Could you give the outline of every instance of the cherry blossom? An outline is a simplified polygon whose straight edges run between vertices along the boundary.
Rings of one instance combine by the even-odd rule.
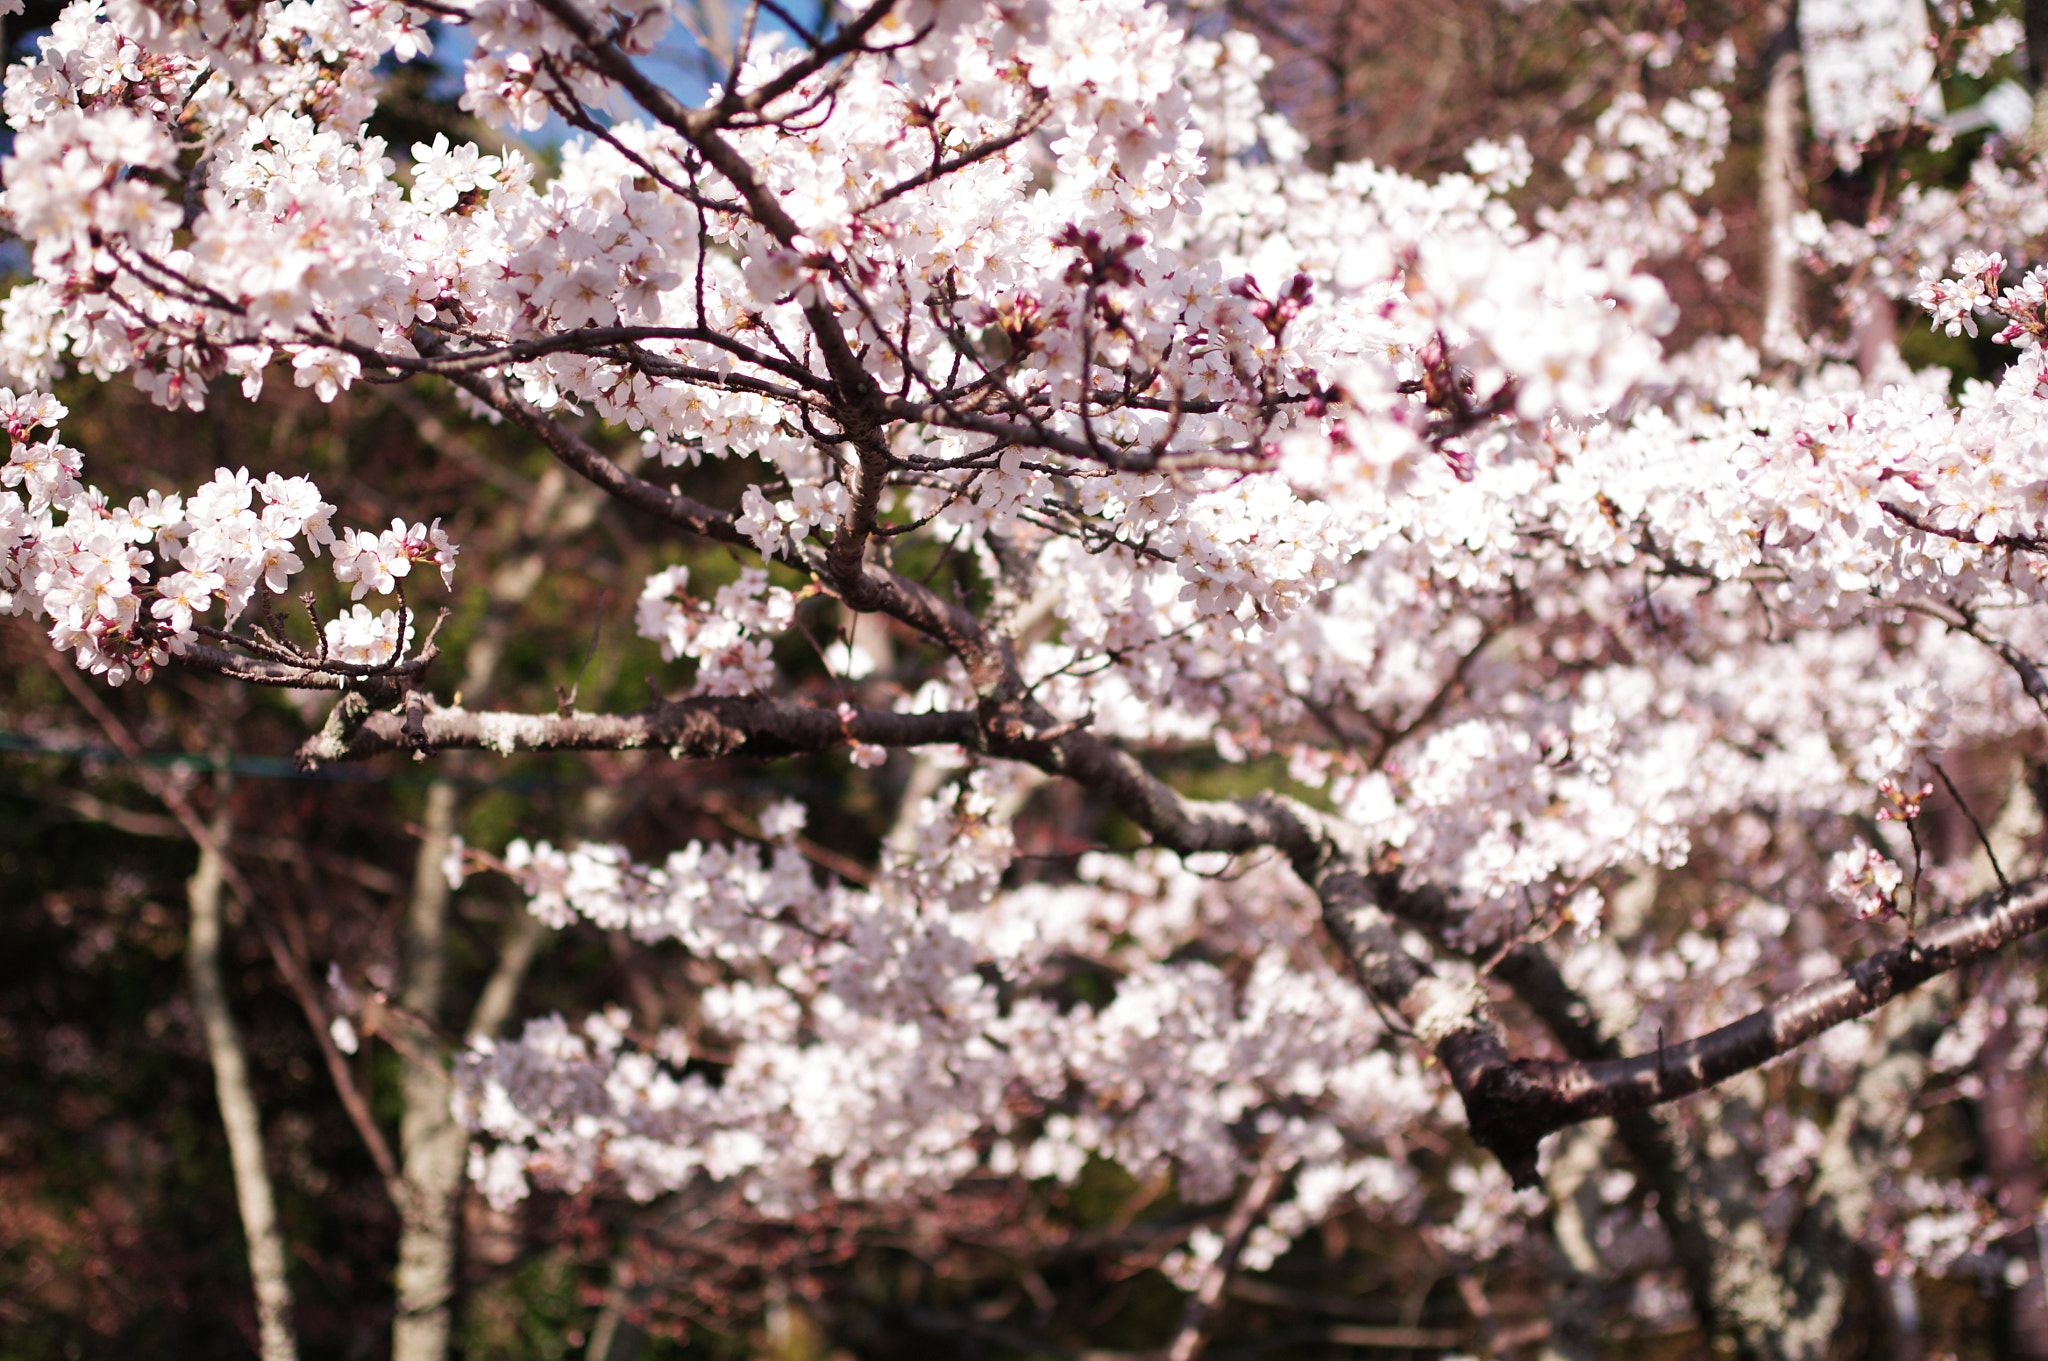
[[[493,1203],[607,1181],[642,1199],[714,1178],[776,1215],[834,1196],[904,1203],[982,1175],[1072,1181],[1093,1158],[1173,1181],[1191,1203],[1272,1190],[1241,1242],[1193,1235],[1164,1267],[1191,1288],[1222,1262],[1258,1267],[1345,1207],[1422,1214],[1443,1254],[1483,1257],[1538,1208],[1547,1139],[1598,1115],[1642,1113],[1793,1049],[1817,1090],[1846,1091],[1870,1043],[1868,971],[1801,1011],[1814,1028],[1724,1071],[1720,1027],[1872,963],[1901,992],[2042,924],[2038,879],[1964,909],[1967,866],[1920,874],[1917,804],[1945,759],[2035,733],[2048,692],[2048,359],[2038,170],[1986,159],[1965,192],[1912,191],[1866,224],[1802,224],[1816,265],[1858,269],[1955,336],[1993,316],[2011,362],[1961,393],[1898,360],[1772,369],[1735,336],[1672,348],[1677,309],[1647,263],[1714,249],[1724,229],[1698,206],[1731,136],[1722,96],[1619,97],[1558,167],[1566,201],[1518,212],[1535,164],[1526,144],[1482,143],[1434,183],[1359,161],[1318,172],[1256,91],[1264,60],[1246,34],[1202,38],[1140,0],[875,2],[814,42],[757,40],[699,108],[685,108],[638,65],[671,18],[664,5],[480,0],[430,11],[470,30],[462,106],[508,136],[560,114],[578,130],[549,174],[515,149],[436,135],[401,159],[368,130],[380,64],[425,53],[428,10],[342,0],[256,6],[77,0],[6,81],[5,211],[32,264],[1,310],[0,601],[113,685],[178,662],[242,680],[340,694],[305,765],[395,752],[653,749],[675,756],[843,756],[879,788],[911,790],[871,880],[821,875],[801,838],[812,808],[764,802],[756,840],[694,841],[654,858],[527,828],[500,860],[539,920],[673,943],[710,970],[700,999],[720,1075],[704,1076],[701,1029],[639,1033],[620,1012],[541,1019],[461,1060],[458,1110],[477,1138],[470,1173]],[[381,383],[440,382],[675,539],[632,608],[666,667],[636,715],[465,710],[418,615],[435,567],[448,592],[459,549],[424,505],[375,530],[346,525],[305,476],[238,469],[115,504],[60,437],[59,378],[125,374],[167,410],[256,395],[285,370],[324,404]],[[1092,845],[1051,875],[1016,853],[1034,789],[1058,778],[1119,811],[1148,843],[1126,855]],[[1866,1226],[1869,1249],[1948,1268],[1989,1241],[1968,1194],[1927,1184]],[[1562,1020],[1530,1047],[1502,1019],[1517,967],[1599,1041],[1574,1059]],[[1761,1117],[1729,1136],[1773,1147],[1764,1189],[1781,1193],[1820,1155],[1811,1134]],[[1159,775],[1190,749],[1270,788],[1199,800]],[[1479,1149],[1425,1188],[1406,1141],[1463,1127]],[[1712,901],[1689,922],[1652,912],[1660,881],[1714,865]],[[1945,954],[1879,934],[1924,878]],[[1115,980],[1103,999],[1057,1005],[1060,971],[1085,966]],[[1655,1236],[1624,1188],[1602,1203],[1621,1233]],[[872,627],[901,655],[857,668],[853,639]],[[1849,148],[1893,110],[1836,111]],[[292,633],[274,610],[296,588],[313,600]]]

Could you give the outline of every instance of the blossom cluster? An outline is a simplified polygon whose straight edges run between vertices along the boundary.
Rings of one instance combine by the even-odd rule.
[[[1195,1196],[1221,1195],[1247,1164],[1236,1124],[1283,1092],[1297,1114],[1257,1121],[1302,1170],[1267,1254],[1341,1205],[1411,1206],[1418,1188],[1407,1167],[1357,1142],[1430,1116],[1443,1090],[1417,1056],[1380,1046],[1383,1027],[1360,995],[1325,965],[1286,949],[1268,912],[1300,918],[1301,898],[1273,868],[1227,887],[1209,884],[1168,856],[1091,859],[1074,886],[999,893],[1012,846],[999,809],[1018,773],[983,767],[924,801],[871,891],[819,884],[790,841],[802,818],[781,807],[761,819],[779,835],[769,848],[691,844],[656,866],[635,863],[617,847],[587,844],[566,852],[516,841],[505,859],[538,914],[557,925],[581,918],[649,940],[675,940],[729,971],[730,980],[704,993],[704,1030],[629,1037],[619,1020],[596,1016],[578,1028],[551,1017],[473,1055],[459,1073],[464,1112],[497,1143],[476,1164],[499,1199],[522,1195],[530,1175],[572,1185],[598,1174],[593,1148],[636,1195],[652,1195],[702,1172],[735,1179],[761,1204],[792,1208],[817,1194],[813,1167],[826,1164],[834,1193],[890,1201],[929,1193],[967,1174],[1073,1178],[1093,1153],[1141,1172],[1173,1166]],[[1039,991],[1084,954],[1128,968],[1112,1004],[1064,1008]],[[1217,926],[1257,948],[1258,964],[1240,981],[1198,960],[1157,963],[1178,941],[1218,939]],[[707,1048],[728,1065],[716,1085],[677,1070]]]
[[[1867,846],[1837,853],[1830,864],[1829,891],[1835,898],[1854,909],[1859,917],[1865,918],[1893,912],[1895,897],[1903,882],[1903,870],[1879,851]]]
[[[271,473],[259,482],[245,469],[223,469],[190,494],[152,492],[120,506],[80,480],[82,455],[37,430],[54,428],[66,409],[52,397],[0,389],[0,417],[13,443],[0,483],[0,505],[0,609],[47,619],[50,642],[111,684],[143,680],[217,629],[202,621],[218,604],[223,625],[231,625],[262,595],[283,595],[311,557],[330,551],[337,581],[354,585],[355,596],[392,593],[415,561],[434,563],[448,582],[458,550],[438,527],[396,525],[380,536],[345,528],[338,539],[331,524],[335,511],[309,478]],[[329,660],[360,669],[384,668],[401,656],[412,634],[393,609],[374,617],[359,603],[351,614],[325,624],[316,666]]]
[[[647,578],[635,612],[639,635],[660,643],[665,660],[687,656],[698,660],[696,692],[709,695],[750,694],[768,690],[775,676],[769,639],[757,635],[782,632],[794,622],[796,596],[786,589],[769,585],[766,570],[744,568],[737,580],[721,587],[711,601],[694,600],[682,595],[689,578],[688,568],[677,566],[660,571]]]

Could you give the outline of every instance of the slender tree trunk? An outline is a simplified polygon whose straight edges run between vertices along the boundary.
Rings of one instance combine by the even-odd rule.
[[[605,1302],[591,1331],[584,1355],[584,1361],[627,1361],[638,1352],[645,1339],[645,1333],[626,1318],[627,1291],[625,1281],[631,1258],[622,1252],[612,1263],[612,1278],[605,1293]]]
[[[404,1198],[396,1275],[397,1312],[393,1332],[393,1361],[443,1361],[448,1352],[457,1254],[457,1207],[468,1142],[451,1110],[452,1080],[440,1046],[417,1044],[400,1049],[403,1108],[400,1131]],[[439,779],[430,785],[408,910],[405,941],[406,978],[400,1001],[410,1014],[431,1022],[439,1017],[444,987],[449,882],[441,867],[453,833],[457,791],[451,781]]]
[[[401,1049],[401,1229],[395,1282],[397,1301],[392,1347],[392,1361],[446,1361],[450,1344],[459,1259],[459,1216],[468,1140],[451,1109],[453,1086],[446,1046],[422,1041]],[[404,946],[405,976],[400,1001],[409,1014],[432,1025],[440,1022],[446,1003],[447,934],[451,888],[443,866],[456,829],[459,796],[454,781],[442,777],[429,786],[408,905]],[[579,530],[592,520],[604,498],[586,487],[572,496],[565,473],[552,466],[534,486],[517,531],[528,550],[512,558],[490,582],[491,613],[466,654],[460,690],[474,699],[488,689],[508,636],[513,608],[530,595],[546,566],[540,544]],[[472,1039],[494,1033],[505,1021],[542,934],[538,923],[522,915],[503,941],[499,963],[477,1004],[466,1035]]]
[[[251,1088],[245,1049],[228,1005],[220,964],[224,850],[232,829],[225,780],[217,786],[217,807],[196,869],[187,886],[191,913],[187,966],[195,1002],[201,1018],[228,1143],[258,1317],[260,1355],[264,1361],[296,1361],[297,1352],[283,1238],[277,1220],[258,1107]]]
[[[2024,0],[2022,8],[2028,71],[2034,91],[2033,118],[2024,139],[2024,150],[2036,158],[2048,149],[2048,97],[2043,96],[2048,93],[2048,0]]]
[[[1921,1313],[1913,1275],[1906,1272],[1893,1272],[1886,1278],[1884,1286],[1886,1298],[1885,1326],[1890,1330],[1890,1345],[1888,1351],[1880,1353],[1881,1361],[1922,1361],[1924,1351],[1921,1333]]]
[[[1550,1196],[1550,1331],[1540,1353],[1540,1361],[1596,1361],[1598,1350],[1600,1298],[1605,1273],[1593,1232],[1602,1210],[1596,1176],[1612,1159],[1612,1121],[1599,1120],[1560,1133],[1554,1146],[1546,1186]]]
[[[400,1050],[404,1112],[401,1121],[401,1228],[396,1279],[397,1309],[393,1332],[393,1361],[444,1361],[450,1346],[459,1257],[460,1210],[468,1137],[450,1109],[453,1086],[446,1047],[422,1040]],[[439,779],[430,786],[408,909],[406,940],[407,980],[400,1000],[409,1013],[426,1020],[437,1020],[445,994],[448,913],[452,891],[442,866],[456,826],[457,792],[453,781]],[[476,1005],[464,1036],[471,1042],[497,1033],[511,1013],[520,985],[545,933],[542,924],[523,912],[507,929],[497,964]]]
[[[1762,142],[1759,172],[1759,200],[1763,254],[1763,316],[1761,350],[1766,361],[1793,360],[1804,352],[1804,330],[1797,267],[1797,250],[1791,234],[1791,220],[1798,207],[1800,60],[1795,3],[1773,4],[1769,20],[1776,29],[1765,55]]]
[[[2000,1212],[2025,1226],[2006,1245],[2027,1267],[2026,1279],[2009,1292],[2007,1355],[2022,1361],[2048,1361],[2048,1279],[2044,1279],[2041,1240],[2042,1173],[2035,1156],[2028,1108],[2031,1073],[2016,1061],[2014,1025],[2010,1017],[1994,1030],[1979,1059],[1983,1090],[1978,1106],[1984,1158],[1994,1184]]]

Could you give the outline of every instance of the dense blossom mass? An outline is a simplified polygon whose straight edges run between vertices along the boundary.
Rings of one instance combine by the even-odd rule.
[[[1456,1209],[1432,1221],[1445,1252],[1484,1257],[1533,1204],[1534,1141],[1488,1124],[1507,957],[1534,958],[1628,1054],[1699,1034],[1824,978],[1977,888],[1965,868],[1916,868],[1918,795],[1942,757],[2031,731],[2048,696],[2048,301],[2037,259],[2048,221],[2033,167],[1987,154],[1966,192],[1912,189],[1869,225],[1796,223],[1813,260],[2012,348],[2002,378],[1963,386],[1898,362],[1771,367],[1733,337],[1667,348],[1678,314],[1650,265],[1682,257],[1718,280],[1721,223],[1699,207],[1730,133],[1719,93],[1619,103],[1555,171],[1569,197],[1531,212],[1527,147],[1486,142],[1433,184],[1361,162],[1311,170],[1297,134],[1260,102],[1258,45],[1130,0],[879,0],[814,40],[757,38],[727,87],[686,108],[637,67],[670,19],[659,0],[465,0],[452,4],[78,0],[6,79],[5,214],[32,253],[31,276],[0,305],[0,412],[13,442],[0,497],[0,601],[113,685],[181,661],[248,681],[346,693],[308,761],[397,749],[670,746],[678,756],[832,750],[921,780],[871,884],[824,876],[802,854],[803,808],[762,807],[757,841],[689,845],[646,861],[613,844],[516,841],[497,859],[551,926],[584,920],[715,964],[698,1033],[635,1034],[618,1014],[541,1021],[461,1062],[459,1109],[477,1135],[471,1173],[494,1202],[610,1176],[641,1197],[716,1177],[778,1214],[817,1198],[930,1199],[975,1175],[1073,1179],[1095,1157],[1213,1200],[1265,1165],[1290,1174],[1240,1258],[1257,1267],[1338,1208],[1423,1212],[1416,1132],[1472,1125],[1493,1156],[1460,1163]],[[668,566],[641,585],[633,621],[672,666],[659,703],[635,717],[465,711],[419,614],[456,576],[458,548],[430,514],[349,527],[306,477],[224,468],[206,485],[117,498],[92,486],[50,386],[65,374],[127,375],[166,408],[193,409],[286,380],[329,401],[369,380],[451,384],[474,416],[520,428],[631,508],[745,559],[736,578]],[[463,107],[510,138],[561,115],[577,130],[550,174],[514,147],[384,142],[366,132],[381,66],[430,51],[429,21],[467,25]],[[1968,1186],[1899,1174],[1864,1233],[1885,1260],[1940,1270],[1983,1251],[1999,1218]],[[1152,845],[1128,854],[1093,845],[1055,874],[1019,857],[1014,827],[1046,779],[1073,780],[1118,807]],[[1201,803],[1151,777],[1143,758],[1197,747],[1292,794]],[[822,595],[901,646],[885,671],[841,644],[826,698],[798,619]],[[1732,1131],[1769,1154],[1772,1193],[1795,1184],[1821,1147],[1776,1110]],[[1960,1070],[1999,1014],[2048,1021],[2031,996],[1979,994],[1932,1061]],[[1660,878],[1707,863],[1731,890],[1679,927],[1648,921]],[[1852,1018],[1796,1060],[1816,1089],[1843,1090],[1876,1030]],[[276,611],[329,572],[333,615],[298,633]],[[1108,1000],[1075,1002],[1054,986],[1079,960],[1115,981]],[[1225,1246],[1205,1230],[1167,1264],[1191,1283]],[[1647,1233],[1644,1198],[1613,1183],[1601,1213]],[[942,556],[979,585],[948,597],[919,579]]]

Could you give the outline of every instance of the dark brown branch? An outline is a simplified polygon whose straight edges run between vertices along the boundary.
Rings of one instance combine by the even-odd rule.
[[[335,337],[329,343],[368,362],[412,372],[448,374],[477,371],[566,351],[610,356],[616,347],[637,345],[648,340],[678,340],[700,343],[722,350],[747,363],[773,372],[797,385],[795,389],[754,377],[677,364],[664,374],[723,389],[752,392],[790,402],[805,401],[804,388],[814,393],[826,390],[826,382],[802,367],[743,344],[728,335],[697,327],[620,326],[587,326],[529,340],[493,342],[489,348],[472,350],[443,350],[417,358],[392,354]]]
[[[1034,419],[1022,422],[960,409],[949,404],[896,399],[885,401],[883,414],[894,419],[987,435],[1005,444],[1044,449],[1081,461],[1131,473],[1215,468],[1254,472],[1270,466],[1271,459],[1256,447],[1172,450],[1157,446],[1121,449],[1061,434]],[[1149,406],[1147,401],[1118,399],[1122,404]]]
[[[543,0],[543,7],[585,44],[594,67],[624,88],[642,108],[673,129],[686,135],[692,126],[692,112],[671,93],[640,70],[627,55],[605,39],[594,24],[571,4],[556,0]],[[702,126],[710,126],[709,116],[702,120]]]
[[[1053,106],[1051,100],[1034,91],[1036,96],[1031,106],[1013,128],[1006,132],[978,143],[952,156],[937,160],[926,169],[886,188],[854,215],[863,215],[907,193],[1003,151],[1023,140],[1039,129],[1049,119]]]
[[[648,113],[689,141],[715,170],[735,188],[755,218],[786,248],[801,234],[795,222],[772,194],[763,188],[744,157],[716,132],[731,117],[723,105],[691,110],[649,76],[569,0],[540,0],[542,7],[577,37],[592,68],[620,85]],[[889,0],[880,0],[869,23],[879,20],[889,7]],[[811,65],[809,58],[798,67]]]
[[[257,925],[265,946],[306,1018],[340,1100],[378,1170],[381,1181],[394,1206],[404,1206],[404,1189],[391,1148],[331,1035],[330,1022],[304,960],[293,951],[238,872],[231,872],[230,884]]]
[[[1952,800],[1968,822],[1987,858],[2002,892],[2011,893],[2011,884],[2001,866],[1986,830],[1940,762],[1930,761],[1931,766],[1944,785]]]
[[[1393,886],[1370,872],[1370,846],[1349,826],[1285,797],[1262,795],[1231,803],[1190,800],[1154,777],[1129,752],[1061,723],[1025,694],[1009,650],[958,607],[946,606],[921,587],[867,564],[860,569],[862,608],[882,608],[944,638],[968,664],[979,702],[977,710],[907,715],[864,710],[843,721],[837,712],[789,701],[725,697],[661,702],[636,715],[556,716],[427,711],[410,736],[397,713],[377,713],[331,727],[301,749],[307,766],[402,749],[619,749],[664,746],[676,757],[773,756],[825,750],[855,741],[891,747],[952,742],[1032,764],[1103,794],[1160,844],[1181,853],[1279,848],[1322,903],[1324,925],[1360,984],[1434,1052],[1463,1098],[1473,1138],[1498,1156],[1518,1185],[1536,1184],[1536,1148],[1547,1134],[1594,1117],[1630,1115],[1694,1093],[1780,1056],[1835,1025],[1867,1014],[1900,994],[2048,925],[2048,877],[1978,903],[1903,947],[1885,951],[1705,1036],[1632,1058],[1589,1056],[1612,1051],[1589,1027],[1559,1026],[1570,1047],[1589,1057],[1566,1061],[1511,1059],[1482,992],[1452,983],[1403,947],[1389,909]],[[644,484],[506,394],[494,394],[581,473],[626,499],[647,498],[673,518],[729,526],[689,500]]]
[[[539,439],[566,467],[621,502],[690,533],[734,546],[752,546],[737,528],[732,515],[628,473],[580,437],[541,414],[513,394],[501,376],[456,374],[449,379]]]
[[[744,93],[730,85],[715,110],[724,122],[739,113],[758,113],[839,58],[873,50],[865,46],[865,37],[893,9],[895,0],[874,0],[867,8],[843,23],[833,38],[812,42],[810,54],[754,89]]]
[[[2048,541],[2032,536],[1999,535],[1987,541],[1979,539],[1973,534],[1958,530],[1944,529],[1929,523],[1912,512],[1889,503],[1881,503],[1881,508],[1887,515],[1925,534],[1958,542],[2023,551],[2039,552],[2048,551]]]
[[[2048,681],[2033,661],[2007,641],[1985,630],[1973,611],[1952,602],[1898,599],[1887,602],[1895,608],[1933,618],[1950,630],[1971,637],[1998,654],[2017,676],[2027,696],[2048,714]]]
[[[185,664],[248,683],[298,689],[328,690],[371,689],[401,686],[404,679],[419,676],[438,655],[438,648],[430,643],[412,657],[384,667],[370,667],[329,661],[306,665],[249,659],[199,643],[191,643],[173,657]]]
[[[864,585],[865,548],[878,523],[882,498],[887,486],[890,458],[887,447],[877,431],[870,437],[856,441],[860,456],[854,467],[856,475],[849,490],[851,505],[837,523],[824,565],[828,579],[844,599],[858,609]]]
[[[623,503],[688,532],[719,542],[753,550],[753,542],[740,532],[732,515],[628,473],[582,438],[538,412],[514,395],[501,377],[463,374],[452,380],[541,440],[567,468]],[[961,659],[979,692],[998,682],[1008,664],[987,645],[985,631],[968,609],[945,601],[919,583],[867,561],[844,578],[827,576],[826,553],[813,547],[793,547],[776,556],[787,564],[828,580],[849,609],[885,614],[923,633]]]
[[[1938,976],[1993,954],[2014,940],[2048,926],[2048,876],[1982,898],[1905,945],[1879,952],[1709,1034],[1630,1058],[1593,1061],[1515,1060],[1485,1071],[1464,1095],[1473,1136],[1497,1155],[1518,1184],[1534,1185],[1536,1146],[1548,1133],[1590,1119],[1639,1111],[1698,1092],[1787,1053],[1835,1025],[1870,1014],[1885,1003]]]
[[[1394,1013],[1443,1066],[1467,1101],[1468,1117],[1477,1128],[1485,1113],[1474,1109],[1471,1096],[1490,1075],[1511,1063],[1483,991],[1447,980],[1402,945],[1396,925],[1381,905],[1382,884],[1369,871],[1371,848],[1354,828],[1288,797],[1266,794],[1228,803],[1191,800],[1155,778],[1130,754],[1089,734],[1075,731],[1051,740],[1031,735],[1051,717],[1035,704],[1000,695],[983,697],[981,724],[987,750],[1071,778],[1102,795],[1161,844],[1184,855],[1204,851],[1242,852],[1270,846],[1287,855],[1297,876],[1318,896],[1325,928],[1342,953],[1352,975],[1376,1003]]]
[[[1883,951],[1710,1034],[1635,1057],[1558,1061],[1510,1058],[1483,995],[1458,990],[1403,948],[1388,914],[1392,884],[1365,871],[1368,850],[1350,827],[1291,800],[1265,795],[1229,804],[1189,800],[1155,779],[1130,755],[1090,735],[1077,733],[1049,742],[1018,739],[991,743],[991,749],[1076,780],[1099,791],[1161,843],[1184,854],[1204,850],[1239,852],[1266,845],[1281,849],[1322,904],[1324,925],[1357,979],[1374,999],[1400,1016],[1437,1055],[1463,1099],[1473,1139],[1494,1153],[1519,1186],[1537,1185],[1536,1149],[1546,1135],[1593,1118],[1628,1115],[1690,1095],[1777,1058],[1839,1023],[1863,1016],[1932,978],[1987,956],[2022,936],[2048,927],[2048,876],[1980,900],[1902,947]],[[1603,1043],[1589,1028],[1577,1040],[1588,1049]]]

